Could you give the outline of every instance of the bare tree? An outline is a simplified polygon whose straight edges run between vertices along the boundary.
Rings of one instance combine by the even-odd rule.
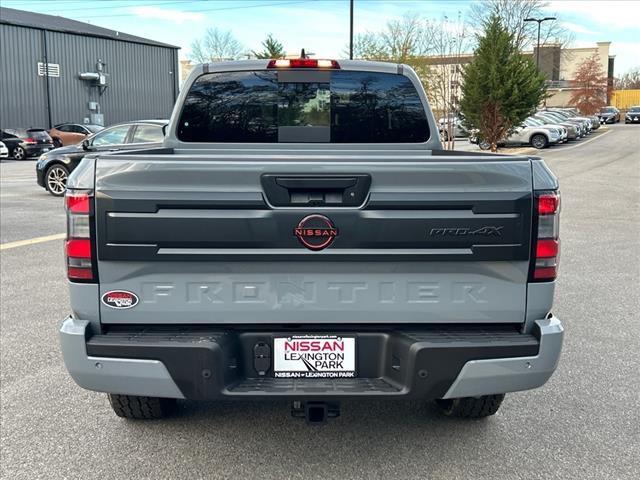
[[[426,54],[429,49],[423,20],[417,14],[407,13],[399,20],[393,20],[388,22],[383,30],[376,32],[368,32],[364,34],[357,35],[354,40],[354,57],[371,60],[383,60],[401,63],[409,63],[414,58]]]
[[[615,79],[614,85],[616,89],[622,90],[623,89],[640,89],[640,67],[636,67],[624,73],[621,77]]]
[[[608,89],[607,77],[602,69],[599,54],[593,54],[581,63],[576,72],[575,77],[571,82],[574,89],[568,104],[577,107],[579,111],[586,115],[592,115],[598,112],[606,104]]]
[[[457,121],[453,120],[459,116],[459,104],[461,81],[463,66],[461,62],[462,54],[471,48],[471,38],[468,32],[468,28],[462,18],[462,13],[458,12],[457,20],[452,21],[446,16],[440,21],[427,22],[426,27],[427,36],[434,56],[425,58],[423,68],[427,71],[429,88],[427,92],[435,111],[445,119],[444,124],[445,129],[443,133],[446,149],[455,149],[455,129]]]
[[[357,35],[354,40],[354,58],[404,63],[412,66],[425,86],[428,79],[428,69],[425,65],[424,56],[431,51],[431,47],[425,22],[417,13],[405,13],[401,19],[389,21],[383,30],[378,32],[368,32],[364,34]]]
[[[354,39],[354,58],[364,59],[365,60],[377,60],[381,61],[385,60],[389,60],[389,54],[384,45],[379,33],[367,32],[368,33],[356,35]]]
[[[242,45],[233,35],[230,31],[223,31],[216,28],[208,28],[202,39],[198,39],[192,42],[191,49],[190,59],[197,63],[205,63],[226,60],[234,60],[240,58],[243,51]]]
[[[544,0],[482,0],[471,5],[469,16],[473,25],[481,25],[494,15],[498,17],[503,25],[514,37],[516,44],[521,50],[535,47],[537,40],[537,22],[524,22],[525,18],[535,17],[539,18],[549,16],[550,3]],[[540,45],[551,43],[558,43],[565,46],[573,40],[573,35],[563,27],[559,20],[554,20],[541,23]]]

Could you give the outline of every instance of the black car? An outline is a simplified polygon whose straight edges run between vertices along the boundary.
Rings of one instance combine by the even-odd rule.
[[[630,107],[625,116],[625,124],[634,123],[640,123],[640,106],[633,106],[631,107]]]
[[[601,110],[597,115],[600,119],[600,123],[618,123],[620,120],[620,113],[618,109],[614,107],[609,106],[601,109]]]
[[[38,128],[30,128],[26,129],[0,129],[0,139],[6,146],[9,152],[9,156],[17,160],[21,160],[40,155],[55,148],[52,140],[46,130]]]
[[[130,150],[160,146],[164,138],[164,127],[168,124],[168,120],[145,120],[114,125],[89,136],[80,144],[57,148],[41,156],[36,166],[37,176],[37,183],[55,196],[62,196],[65,192],[68,176],[78,165],[85,155],[96,152],[113,151],[125,149]]]

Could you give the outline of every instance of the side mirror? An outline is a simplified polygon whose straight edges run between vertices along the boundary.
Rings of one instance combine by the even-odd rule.
[[[91,144],[89,140],[88,139],[84,139],[82,142],[82,146],[83,150],[88,151],[92,150],[91,149]]]

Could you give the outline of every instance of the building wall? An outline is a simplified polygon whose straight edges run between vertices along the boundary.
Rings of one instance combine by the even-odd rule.
[[[609,62],[609,49],[611,42],[597,42],[596,47],[590,48],[579,48],[561,49],[560,76],[559,80],[573,80],[577,71],[581,64],[595,53],[599,55],[602,75],[607,77]]]
[[[37,77],[37,61],[42,58],[42,41],[40,32],[36,30],[23,28],[0,24],[0,128],[14,127],[47,126],[46,97],[46,88],[43,77]]]
[[[2,68],[0,72],[0,123],[4,127],[48,127],[46,76],[38,76],[37,63],[44,61],[45,35],[49,63],[60,64],[60,77],[49,77],[49,94],[52,124],[64,122],[81,122],[90,117],[89,102],[98,102],[105,125],[144,118],[169,118],[177,93],[177,53],[174,49],[107,39],[0,24],[0,55]],[[98,88],[95,83],[79,80],[79,72],[96,72],[98,60],[104,63],[103,71],[106,75],[106,88]]]

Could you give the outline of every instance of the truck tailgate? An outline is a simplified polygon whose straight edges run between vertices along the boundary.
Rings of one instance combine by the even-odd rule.
[[[525,157],[484,157],[445,155],[428,158],[408,153],[392,156],[361,153],[314,155],[293,153],[233,154],[112,155],[96,160],[96,222],[100,295],[113,291],[128,291],[139,297],[133,308],[114,308],[101,302],[102,323],[197,324],[410,323],[515,323],[524,321],[531,238],[532,186],[531,162]],[[320,215],[331,223],[319,242],[330,244],[321,250],[307,249],[296,229],[308,215]],[[361,182],[352,197],[347,194],[354,178]]]

